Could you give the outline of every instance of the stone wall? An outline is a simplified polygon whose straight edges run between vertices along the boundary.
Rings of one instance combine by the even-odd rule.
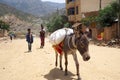
[[[91,25],[90,28],[92,31],[92,38],[95,40],[97,40],[97,35],[103,32],[103,40],[108,41],[117,37],[117,24],[116,23],[110,27],[106,27],[103,29],[99,29],[95,26],[97,25]]]
[[[110,27],[105,27],[104,30],[104,40],[107,41],[108,41],[117,37],[116,34],[117,36],[117,27],[115,23],[114,25],[113,25]]]
[[[110,27],[105,27],[104,30],[104,40],[107,41],[111,40],[112,36],[112,31],[111,33],[112,28]]]

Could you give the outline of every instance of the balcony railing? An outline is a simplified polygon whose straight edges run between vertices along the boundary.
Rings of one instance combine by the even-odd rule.
[[[69,15],[68,17],[69,21],[74,22],[75,22],[76,19],[75,15]]]

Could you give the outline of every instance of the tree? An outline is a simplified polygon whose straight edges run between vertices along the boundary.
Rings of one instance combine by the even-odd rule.
[[[3,36],[6,29],[8,32],[10,28],[9,24],[8,24],[5,22],[1,20],[0,21],[0,29],[2,30]]]
[[[81,19],[81,23],[88,27],[89,26],[93,23],[96,22],[96,17],[94,16],[89,16],[89,17]]]
[[[67,25],[68,19],[65,15],[56,15],[58,16],[54,16],[47,24],[47,27],[49,32],[53,32],[58,29],[63,28],[65,25],[66,23]],[[66,27],[67,27],[67,26],[66,25]]]
[[[117,31],[118,35],[117,35],[120,39],[120,0],[118,2],[116,1],[111,4],[112,7],[114,11],[114,14],[115,12],[118,18],[118,33]]]
[[[101,5],[102,1],[103,0],[100,0],[99,5],[99,10],[101,10],[101,7],[102,3]]]
[[[73,24],[71,24],[68,22],[64,24],[64,27],[68,28]]]
[[[111,26],[114,22],[116,20],[117,16],[114,12],[114,11],[113,7],[109,5],[110,6],[105,7],[104,9],[99,11],[99,15],[98,15],[97,19],[98,25],[99,23],[101,27],[107,27]]]

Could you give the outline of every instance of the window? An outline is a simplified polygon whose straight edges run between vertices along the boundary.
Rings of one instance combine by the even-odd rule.
[[[73,7],[71,9],[70,7],[67,11],[69,16],[70,15],[74,15],[75,13],[75,8]]]
[[[76,1],[74,0],[67,0],[67,3]]]
[[[69,0],[67,0],[67,5],[69,2]]]
[[[77,5],[76,10],[76,14],[79,14],[78,7]]]
[[[69,0],[69,2],[74,2],[76,0]]]

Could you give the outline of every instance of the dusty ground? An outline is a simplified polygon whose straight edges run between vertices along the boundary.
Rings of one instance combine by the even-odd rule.
[[[46,40],[46,44],[43,50],[39,48],[40,42],[38,38],[35,38],[34,45],[33,43],[33,48],[32,52],[28,53],[27,52],[27,44],[25,40],[26,39],[21,39],[13,40],[12,42],[8,40],[9,41],[5,41],[1,42],[0,40],[0,80],[76,80],[76,78],[77,78],[75,74],[76,74],[75,65],[71,55],[69,55],[69,63],[68,67],[69,71],[69,75],[68,76],[64,76],[64,72],[60,70],[58,69],[60,68],[55,68],[54,61],[55,63],[55,55],[50,43],[49,42],[47,38]],[[101,47],[93,45],[90,45],[90,51],[91,57],[90,61],[86,62],[83,61],[79,53],[78,54],[79,61],[80,65],[80,71],[82,79],[83,80],[120,80],[120,49],[115,48]],[[64,67],[64,62],[63,65]]]

